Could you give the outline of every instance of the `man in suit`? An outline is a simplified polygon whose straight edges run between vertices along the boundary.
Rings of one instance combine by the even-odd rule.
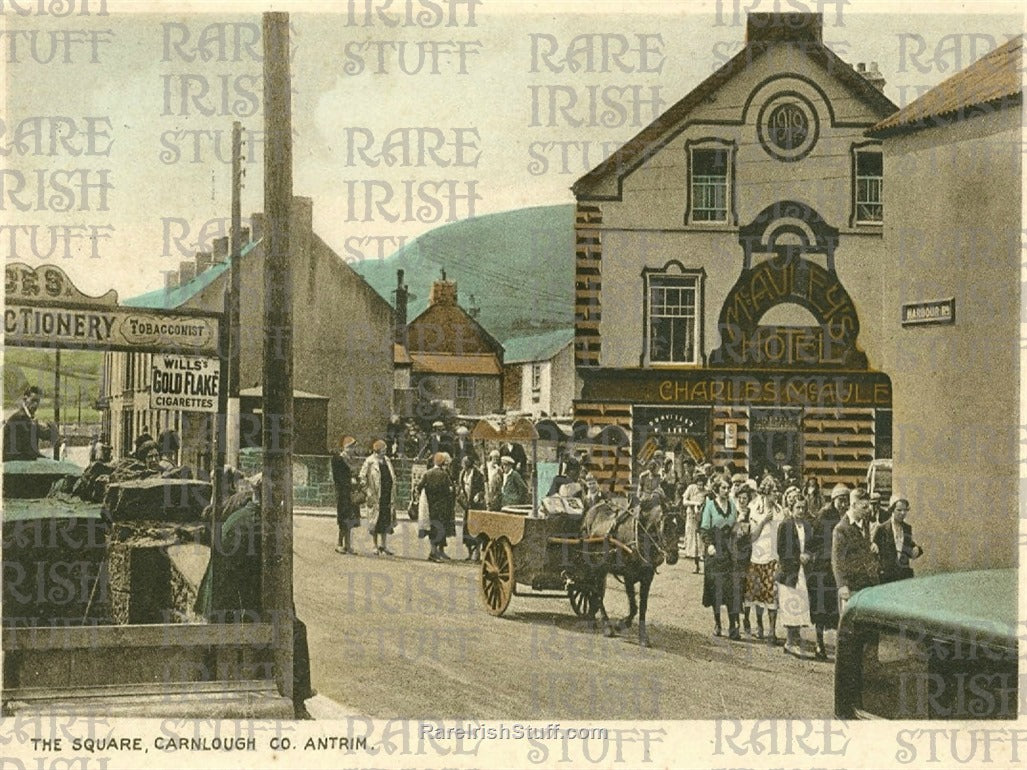
[[[871,543],[865,532],[865,526],[871,514],[872,508],[867,492],[863,488],[858,488],[850,494],[850,504],[847,512],[834,529],[832,539],[832,564],[835,580],[838,588],[839,610],[843,609],[845,603],[852,594],[877,582],[877,559],[871,549]]]
[[[472,465],[477,465],[478,459],[471,440],[469,437],[469,429],[465,426],[459,426],[456,430],[457,437],[453,447],[451,470],[454,480],[458,479],[464,467],[463,461],[465,457],[470,459]]]
[[[445,424],[441,421],[435,421],[432,425],[432,430],[427,439],[420,452],[419,459],[428,459],[429,461],[438,453],[447,453],[452,459],[454,452],[454,446],[452,437],[449,433],[445,431]]]
[[[923,548],[913,540],[911,527],[905,520],[909,510],[909,500],[893,494],[888,507],[889,517],[873,529],[871,549],[877,554],[879,583],[885,583],[913,577],[913,571],[909,563],[923,554]]]
[[[57,428],[51,422],[42,427],[34,418],[42,397],[42,390],[36,386],[29,386],[25,390],[18,406],[4,421],[3,440],[3,461],[16,460],[34,460],[45,457],[38,448],[39,438],[54,441],[58,438]]]

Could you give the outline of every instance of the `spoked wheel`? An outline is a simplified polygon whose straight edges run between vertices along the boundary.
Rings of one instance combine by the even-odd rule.
[[[568,589],[568,596],[572,609],[578,617],[589,617],[593,616],[596,610],[596,605],[592,592],[572,585]]]
[[[512,546],[504,536],[496,540],[490,540],[484,550],[481,563],[480,586],[481,596],[488,612],[494,616],[502,616],[509,604],[514,590],[514,572]]]

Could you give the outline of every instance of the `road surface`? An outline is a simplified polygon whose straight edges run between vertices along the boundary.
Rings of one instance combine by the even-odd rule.
[[[307,624],[315,688],[360,715],[378,718],[603,719],[824,718],[832,716],[833,664],[792,658],[778,648],[754,641],[733,642],[712,636],[712,614],[701,606],[701,579],[689,561],[661,567],[651,590],[649,609],[650,650],[639,648],[635,627],[609,639],[575,616],[567,600],[514,597],[504,617],[494,618],[483,610],[477,594],[478,566],[458,561],[441,565],[426,561],[427,542],[416,538],[415,523],[403,520],[389,544],[396,557],[372,557],[370,535],[362,528],[353,531],[358,555],[335,554],[335,517],[299,516],[295,518],[294,592],[298,614]],[[610,577],[606,601],[611,617],[620,618],[628,611],[623,588]],[[458,559],[466,555],[461,544],[451,541],[448,551]],[[806,628],[803,638],[812,649],[812,631]],[[833,661],[833,634],[828,635],[828,651]]]

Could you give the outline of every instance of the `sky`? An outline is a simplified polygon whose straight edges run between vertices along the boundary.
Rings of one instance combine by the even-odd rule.
[[[230,138],[233,119],[242,122],[246,144],[242,214],[263,210],[261,11],[288,10],[292,28],[294,194],[313,198],[314,229],[343,259],[382,258],[419,234],[458,219],[530,206],[572,202],[571,184],[711,74],[744,45],[745,10],[821,10],[825,16],[824,41],[846,62],[876,62],[887,81],[885,92],[899,107],[1024,29],[1020,3],[884,3],[868,0],[721,0],[717,2],[499,2],[491,0],[350,0],[331,4],[277,3],[132,4],[109,0],[76,0],[62,18],[39,12],[50,4],[24,0],[4,4],[0,42],[5,74],[0,190],[0,249],[8,262],[59,263],[87,295],[115,289],[123,299],[163,285],[163,275],[226,232],[230,208]]]

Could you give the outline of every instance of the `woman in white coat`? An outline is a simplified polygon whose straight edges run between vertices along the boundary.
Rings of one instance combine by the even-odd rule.
[[[396,524],[396,478],[394,468],[386,453],[387,445],[384,440],[379,439],[372,444],[372,452],[366,459],[360,471],[360,476],[367,494],[367,503],[369,507],[368,528],[374,542],[376,555],[394,555],[387,547],[387,536],[393,532]]]

